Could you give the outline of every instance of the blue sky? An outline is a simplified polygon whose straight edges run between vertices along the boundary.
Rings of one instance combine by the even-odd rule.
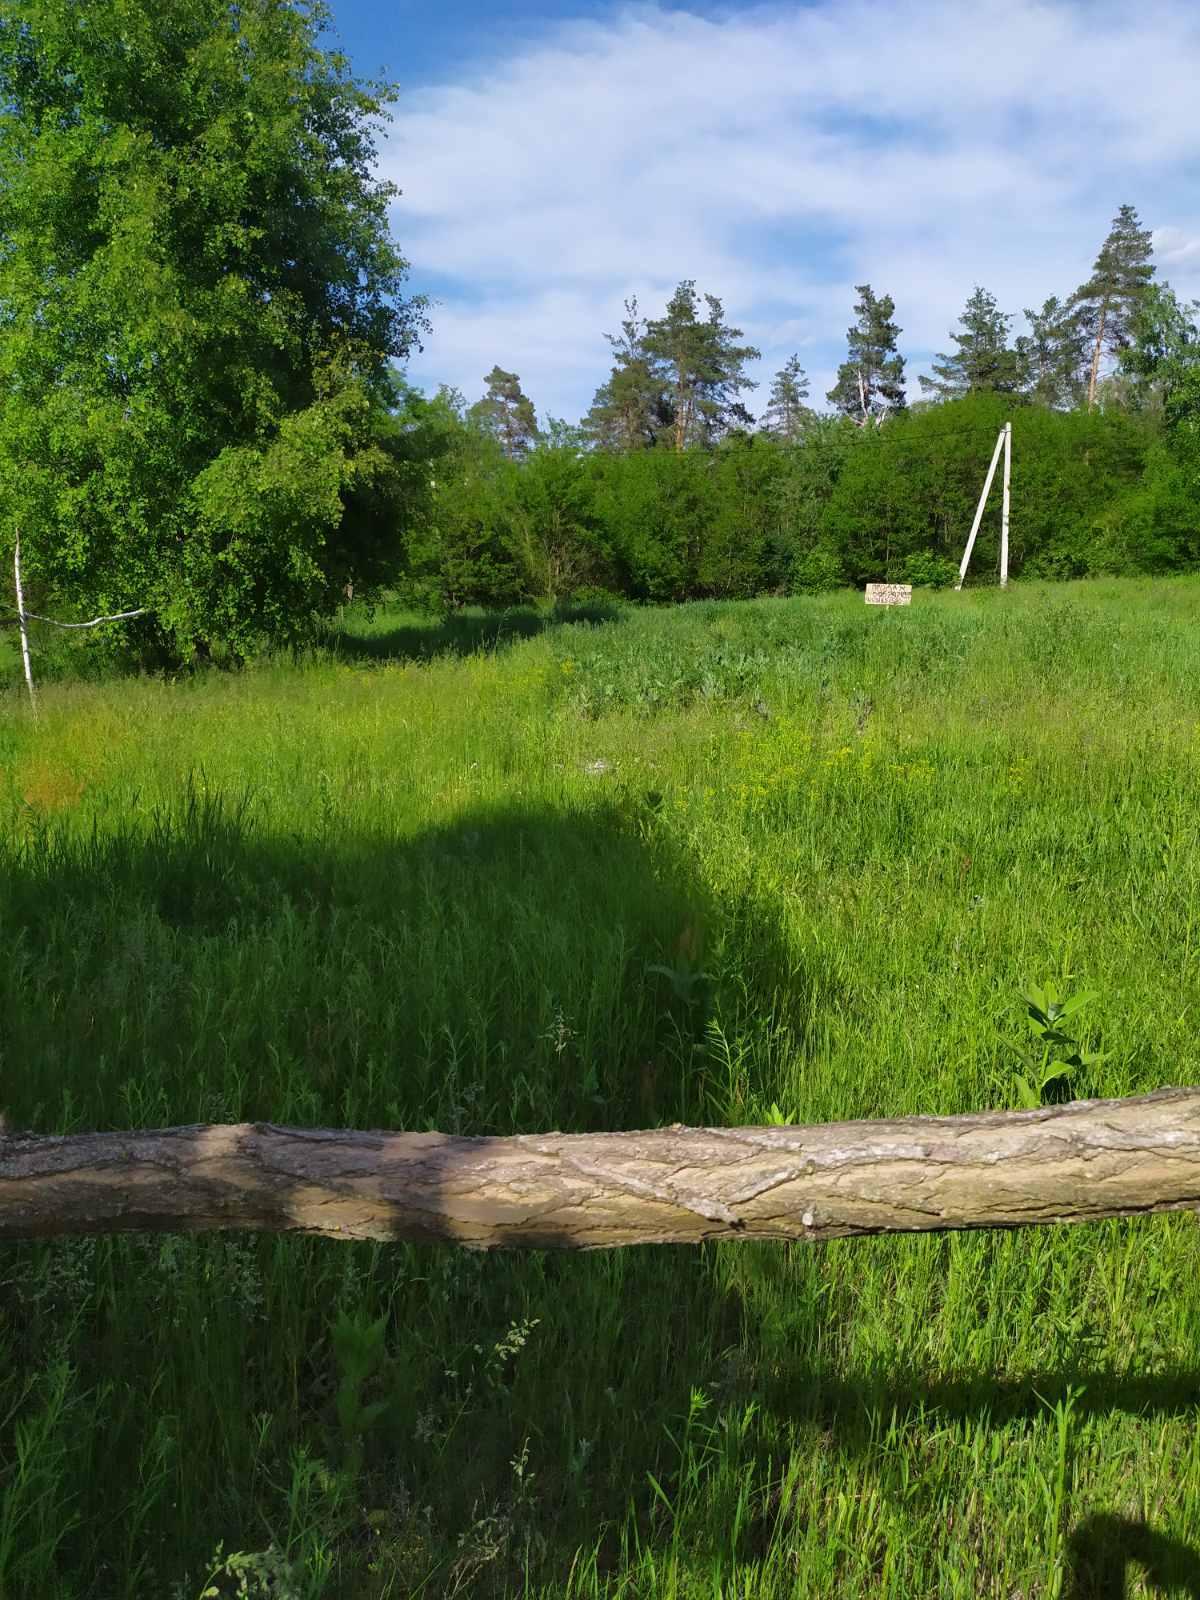
[[[811,0],[805,5],[627,5],[598,0],[440,0],[332,0],[337,37],[361,74],[386,73],[403,92],[381,144],[380,172],[401,186],[393,231],[412,264],[412,287],[433,297],[433,331],[409,375],[430,388],[445,380],[475,399],[493,363],[517,371],[540,412],[577,419],[609,369],[604,333],[616,329],[629,294],[652,316],[684,276],[723,299],[727,317],[764,351],[751,408],[762,410],[771,373],[798,351],[820,403],[841,358],[858,282],[894,295],[912,394],[976,283],[990,289],[1021,331],[1021,311],[1081,282],[1119,204],[1132,202],[1154,234],[1160,274],[1187,296],[1200,296],[1200,3],[1180,0]]]

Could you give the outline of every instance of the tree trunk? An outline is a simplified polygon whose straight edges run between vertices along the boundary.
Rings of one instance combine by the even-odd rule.
[[[1099,366],[1106,320],[1106,307],[1102,306],[1091,366],[1088,393],[1088,407],[1089,411],[1094,408]]]
[[[677,1126],[643,1132],[467,1138],[440,1134],[291,1129],[263,1123],[45,1137],[0,1135],[0,1240],[68,1234],[229,1229],[303,1232],[343,1239],[439,1241],[486,1249],[508,1247],[580,1249],[727,1239],[824,1239],[876,1233],[1001,1228],[1200,1208],[1200,1089],[1171,1089],[1138,1098],[1080,1103],[1031,1111],[812,1126],[693,1129]]]

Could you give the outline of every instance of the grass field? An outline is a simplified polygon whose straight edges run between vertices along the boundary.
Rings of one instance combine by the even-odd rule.
[[[1117,1094],[1200,1080],[1196,965],[1200,928],[1200,582],[1179,579],[927,596],[902,613],[868,611],[857,597],[690,606],[561,626],[537,617],[354,620],[328,653],[183,681],[51,682],[35,727],[14,683],[0,694],[0,1101],[14,1125],[45,1131],[233,1119],[498,1132],[841,1118],[1015,1105],[1025,987],[1048,980],[1099,995],[1079,1016],[1084,1043],[1104,1058],[1075,1077],[1077,1094]],[[47,1241],[0,1254],[0,1595],[6,1600],[460,1595],[1105,1597],[1200,1591],[1200,1234],[1188,1215],[1028,1233],[562,1255],[501,1255],[252,1236]]]

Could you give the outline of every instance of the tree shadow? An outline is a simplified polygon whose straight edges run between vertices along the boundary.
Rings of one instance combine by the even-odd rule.
[[[619,603],[599,601],[576,604],[562,604],[547,611],[524,606],[492,612],[464,611],[422,622],[408,623],[374,632],[358,632],[349,621],[330,631],[329,644],[337,655],[355,659],[426,662],[445,656],[459,657],[501,651],[516,643],[569,624],[603,625],[622,621],[625,609]]]
[[[74,1128],[247,1120],[371,1128],[435,1128],[457,1136],[583,1131],[718,1120],[704,1035],[725,961],[736,978],[742,1017],[771,1014],[789,991],[807,1015],[839,1002],[832,979],[818,968],[799,970],[765,901],[746,911],[735,947],[706,951],[722,918],[695,868],[660,827],[657,796],[614,795],[584,807],[477,808],[419,835],[274,835],[252,807],[191,789],[176,808],[105,838],[34,829],[20,855],[0,856],[0,936],[14,956],[0,973],[6,1051],[26,1069],[4,1088],[13,1122],[51,1132],[62,1123],[65,1090]],[[436,1269],[433,1258],[462,1255],[431,1244],[419,1279],[441,1282],[459,1330],[519,1305],[553,1323],[559,1344],[534,1381],[506,1377],[480,1412],[445,1508],[452,1528],[510,1480],[522,1428],[539,1440],[560,1494],[584,1494],[589,1525],[616,1520],[641,1495],[646,1538],[656,1537],[646,1484],[572,1481],[569,1444],[555,1443],[560,1417],[589,1439],[614,1426],[603,1396],[642,1408],[627,1426],[658,1446],[710,1371],[697,1371],[688,1351],[745,1344],[754,1385],[738,1399],[813,1430],[867,1475],[880,1472],[877,1419],[1032,1420],[1071,1394],[1075,1413],[1193,1414],[1200,1400],[1200,1368],[1138,1378],[1071,1367],[1004,1382],[980,1371],[924,1383],[895,1365],[846,1375],[831,1357],[806,1355],[807,1328],[773,1329],[745,1296],[722,1301],[708,1251],[664,1247],[628,1253],[611,1281],[579,1255],[488,1257],[484,1273]],[[1069,1539],[1073,1600],[1116,1600],[1133,1564],[1153,1583],[1196,1586],[1197,1552],[1143,1524],[1091,1515]],[[419,1421],[405,1407],[450,1405],[455,1373],[406,1353],[410,1320],[426,1303],[414,1286],[407,1301],[385,1298],[394,1346],[396,1431],[377,1449],[380,1475],[411,1473]],[[326,1427],[331,1303],[307,1295],[290,1393],[274,1385],[271,1342],[259,1341],[252,1405],[230,1391],[247,1412],[302,1404]],[[126,1384],[130,1436],[155,1428],[153,1347],[92,1334],[89,1380]],[[578,1522],[553,1525],[541,1562],[551,1579],[564,1573],[581,1545]],[[289,1241],[289,1272],[318,1274],[322,1257],[355,1249],[338,1243]],[[775,1511],[747,1518],[739,1550],[751,1562],[779,1535]],[[430,1170],[450,1170],[465,1147],[453,1139],[438,1145]],[[95,1516],[112,1514],[100,1479],[89,1487]],[[661,1304],[666,1250],[672,1257],[670,1304]],[[21,1346],[35,1353],[41,1333],[31,1319]],[[765,1469],[775,1442],[747,1446]],[[548,1228],[541,1242],[549,1251],[566,1241]]]
[[[1097,1514],[1088,1518],[1074,1530],[1069,1540],[1068,1574],[1063,1600],[1126,1600],[1128,1575],[1140,1569],[1147,1587],[1155,1594],[1187,1595],[1200,1600],[1200,1549],[1156,1531],[1145,1522],[1109,1514]]]

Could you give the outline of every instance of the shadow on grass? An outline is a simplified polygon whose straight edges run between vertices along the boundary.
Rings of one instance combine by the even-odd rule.
[[[1200,1600],[1200,1550],[1156,1531],[1145,1522],[1102,1513],[1084,1520],[1072,1533],[1069,1544],[1068,1576],[1063,1600],[1124,1600],[1128,1592],[1127,1577],[1140,1572],[1151,1594],[1188,1596]]]
[[[331,632],[330,643],[336,654],[349,658],[424,662],[444,656],[467,656],[482,652],[494,652],[566,624],[608,624],[620,621],[624,613],[620,604],[600,601],[577,605],[560,605],[549,611],[521,607],[492,612],[466,611],[390,628],[374,633],[357,632],[349,623]]]
[[[0,935],[11,955],[0,972],[6,1050],[26,1069],[4,1091],[15,1123],[53,1131],[67,1096],[75,1128],[241,1119],[504,1134],[715,1120],[703,1034],[716,914],[694,869],[660,830],[654,797],[617,796],[582,810],[481,810],[412,838],[271,835],[252,811],[192,792],[175,812],[114,837],[36,831],[23,854],[0,859]],[[812,1330],[771,1328],[745,1300],[723,1303],[708,1251],[630,1251],[612,1276],[578,1255],[490,1257],[483,1273],[444,1276],[432,1262],[395,1302],[385,1258],[367,1315],[387,1315],[388,1437],[372,1444],[379,1481],[425,1473],[448,1530],[460,1529],[512,1487],[512,1461],[532,1435],[548,1497],[578,1496],[572,1516],[547,1514],[541,1570],[558,1581],[597,1525],[615,1525],[634,1501],[640,1534],[659,1539],[646,1468],[673,1490],[663,1441],[722,1350],[740,1341],[755,1377],[743,1399],[851,1458],[865,1477],[883,1473],[878,1421],[1031,1421],[1071,1394],[1074,1413],[1193,1414],[1200,1399],[1200,1369],[1140,1378],[1066,1368],[1005,1384],[982,1372],[931,1384],[904,1377],[903,1368],[842,1376],[831,1361],[797,1358]],[[245,1332],[218,1428],[198,1397],[191,1421],[221,1437],[212,1459],[244,1464],[181,1499],[182,1533],[163,1520],[161,1536],[212,1545],[225,1527],[197,1510],[218,1494],[252,1497],[256,1458],[239,1419],[284,1413],[293,1437],[321,1441],[330,1425],[330,1325],[339,1303],[310,1291],[293,1305],[291,1388],[272,1333]],[[134,1474],[158,1423],[156,1362],[214,1360],[202,1333],[178,1332],[161,1351],[136,1318],[136,1287],[121,1281],[109,1347],[86,1329],[76,1357],[89,1383],[121,1386],[125,1476]],[[1195,1584],[1200,1556],[1177,1540],[1112,1516],[1090,1516],[1069,1541],[1073,1600],[1114,1600],[1139,1564],[1152,1584]],[[447,1465],[418,1431],[420,1417],[451,1405],[455,1377],[441,1348],[487,1346],[525,1313],[544,1322],[549,1354],[530,1374],[495,1381]],[[769,1015],[782,988],[834,1003],[820,972],[795,972],[765,904],[733,950],[745,1016]],[[96,1561],[121,1509],[102,1473],[73,1486],[96,1536],[77,1542],[80,1571]],[[781,1533],[767,1508],[747,1521],[738,1559],[755,1560]],[[289,1241],[288,1274],[354,1246]],[[571,1466],[578,1439],[605,1439],[593,1481]],[[50,1331],[31,1313],[19,1347],[35,1362]],[[768,1479],[779,1437],[747,1444]]]

